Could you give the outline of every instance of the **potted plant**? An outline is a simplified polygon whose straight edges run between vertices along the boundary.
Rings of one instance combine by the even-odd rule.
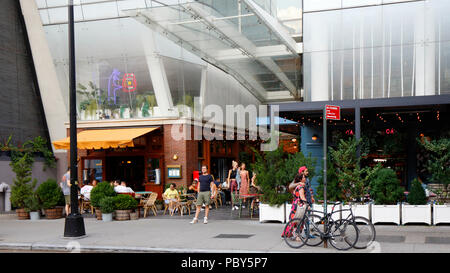
[[[425,165],[431,176],[430,180],[434,183],[441,184],[443,188],[438,193],[438,203],[433,204],[433,219],[434,225],[441,223],[450,223],[450,204],[447,203],[449,194],[448,190],[450,183],[450,138],[446,137],[429,141],[424,137],[417,140],[422,147],[427,151],[429,158]]]
[[[62,191],[55,179],[49,179],[42,183],[38,188],[36,192],[38,196],[44,210],[47,219],[57,219],[63,217],[63,207],[59,206],[64,200],[64,196]]]
[[[431,204],[427,204],[427,198],[424,189],[417,178],[412,180],[411,184],[411,188],[409,193],[407,197],[407,204],[402,204],[401,208],[402,224],[409,223],[425,223],[431,226]]]
[[[115,219],[121,221],[126,220],[130,220],[130,216],[131,210],[136,208],[138,204],[138,203],[132,196],[125,194],[118,194],[118,195],[114,197],[115,217]]]
[[[28,197],[25,201],[25,210],[29,212],[30,214],[30,220],[38,220],[40,219],[40,215],[41,205],[39,201],[39,199],[36,193],[34,193]]]
[[[112,197],[116,196],[116,192],[114,191],[114,187],[107,182],[108,181],[105,181],[98,183],[97,186],[92,189],[90,195],[91,204],[95,209],[97,220],[102,220],[102,214],[100,206],[100,200],[105,197]]]
[[[403,197],[403,188],[399,186],[399,181],[394,170],[387,168],[378,169],[370,185],[371,197],[374,199],[375,203],[371,208],[371,215],[372,223],[385,222],[392,222],[400,225],[400,205],[399,203]]]
[[[114,204],[115,204],[114,199],[114,197],[110,196],[105,196],[100,200],[100,204],[99,204],[102,214],[102,219],[104,222],[108,222],[113,220],[113,213],[115,209]]]
[[[11,188],[11,195],[10,199],[12,206],[17,207],[16,212],[19,220],[29,219],[29,212],[25,210],[26,206],[25,201],[33,195],[33,190],[37,183],[36,179],[31,182],[31,167],[32,161],[27,153],[25,155],[16,161],[12,161],[10,164],[11,167],[16,176],[13,181],[14,182]]]

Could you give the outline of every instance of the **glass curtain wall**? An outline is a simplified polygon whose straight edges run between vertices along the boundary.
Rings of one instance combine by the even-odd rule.
[[[443,0],[429,0],[395,4],[391,4],[315,12],[305,12],[304,17],[304,73],[306,101],[344,100],[449,94],[450,90],[449,57],[450,20],[447,15],[450,11],[450,2]],[[305,0],[305,8],[311,8]]]
[[[182,103],[190,106],[195,97],[200,97],[201,70],[207,65],[201,59],[155,33],[134,19],[127,16],[122,11],[127,9],[146,8],[178,3],[182,1],[121,0],[117,1],[79,0],[74,2],[75,23],[78,119],[82,120],[121,119],[148,118],[171,115],[173,111],[166,111],[172,106]],[[68,1],[36,0],[50,49],[53,57],[62,91],[68,104],[68,44],[67,7]],[[166,79],[170,90],[160,87]],[[156,70],[164,70],[165,76],[155,72]],[[155,85],[156,80],[159,84]]]

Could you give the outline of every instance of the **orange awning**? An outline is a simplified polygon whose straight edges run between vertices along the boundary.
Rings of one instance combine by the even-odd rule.
[[[133,139],[153,131],[160,127],[153,127],[151,128],[139,128],[117,129],[93,130],[86,130],[81,132],[77,134],[77,145],[78,149],[98,149],[117,148],[134,147]],[[66,138],[52,142],[56,150],[57,149],[70,149],[70,137]]]

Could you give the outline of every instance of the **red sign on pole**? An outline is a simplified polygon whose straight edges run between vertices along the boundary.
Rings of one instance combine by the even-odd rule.
[[[340,120],[340,108],[339,106],[327,105],[326,106],[326,119],[329,120]]]

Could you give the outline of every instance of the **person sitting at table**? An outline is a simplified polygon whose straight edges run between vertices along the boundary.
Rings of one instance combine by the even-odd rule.
[[[118,193],[134,193],[134,192],[129,186],[128,188],[125,181],[122,181],[120,185],[114,187],[114,190]]]
[[[216,184],[217,193],[219,193],[221,197],[222,202],[224,203],[225,201],[225,194],[222,190],[222,183],[220,182],[220,178],[216,178],[216,180],[214,182],[215,186]]]
[[[84,200],[89,201],[90,199],[90,193],[93,188],[93,185],[90,185],[89,181],[87,181],[87,185],[86,183],[82,188],[81,187],[80,194],[83,196]],[[94,179],[93,183],[95,181]]]
[[[165,204],[169,204],[169,211],[170,211],[172,215],[174,211],[173,211],[177,206],[178,202],[180,202],[180,198],[177,188],[176,190],[176,185],[175,183],[171,183],[169,188],[167,188],[163,195],[162,194]]]
[[[197,197],[198,187],[198,180],[199,179],[195,178],[190,186],[188,187],[187,194],[192,194],[196,197],[195,198]],[[189,199],[193,198],[191,197],[192,198],[187,198]]]

